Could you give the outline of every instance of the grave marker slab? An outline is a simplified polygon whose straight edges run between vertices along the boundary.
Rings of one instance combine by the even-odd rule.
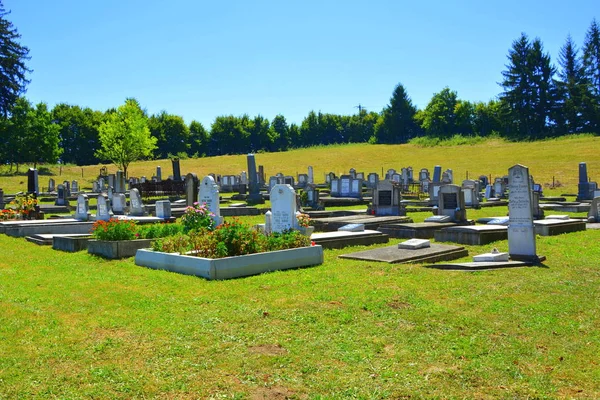
[[[272,223],[271,228],[273,232],[281,232],[290,229],[297,228],[298,225],[296,217],[297,208],[296,205],[296,194],[293,188],[288,185],[277,184],[272,188],[270,195],[272,219]]]
[[[170,201],[166,200],[160,200],[155,203],[156,216],[159,218],[164,219],[170,219],[171,217],[171,205]]]
[[[511,259],[519,261],[538,261],[539,258],[536,253],[536,249],[535,228],[533,223],[531,182],[529,178],[529,169],[522,165],[517,164],[509,169],[509,216],[508,235],[509,253]]]
[[[140,194],[138,188],[130,189],[130,209],[129,214],[133,216],[144,216],[145,212]]]
[[[103,193],[98,196],[97,201],[97,207],[96,220],[108,221],[111,217],[110,212],[109,200],[106,194]]]
[[[199,190],[198,196],[198,200],[200,204],[206,204],[210,212],[214,214],[212,218],[215,223],[215,226],[222,225],[223,219],[220,214],[219,188],[211,176],[207,176],[202,179]]]
[[[88,196],[84,194],[79,194],[77,200],[77,207],[75,213],[75,219],[81,220],[83,221],[87,221],[89,217],[88,215],[89,209],[89,203]]]

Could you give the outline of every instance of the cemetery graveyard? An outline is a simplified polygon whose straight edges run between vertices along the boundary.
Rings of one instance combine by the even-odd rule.
[[[179,171],[179,180],[161,178],[167,173],[158,168],[152,179],[133,177],[127,179],[117,172],[99,176],[90,184],[70,181],[59,184],[48,181],[48,192],[41,186],[39,214],[45,219],[25,219],[0,222],[0,233],[41,245],[50,245],[55,252],[88,252],[101,255],[107,264],[111,258],[123,258],[126,263],[140,269],[142,275],[168,271],[191,276],[186,279],[224,280],[239,277],[243,281],[254,275],[278,271],[273,277],[291,274],[292,279],[308,274],[323,274],[333,265],[352,265],[353,269],[367,273],[373,268],[382,269],[392,274],[402,274],[415,268],[443,273],[498,270],[497,274],[523,274],[526,268],[534,274],[542,273],[537,267],[553,269],[553,257],[539,252],[537,242],[546,235],[563,242],[572,232],[579,234],[593,232],[600,223],[600,197],[578,200],[575,193],[545,199],[531,175],[536,173],[521,165],[510,165],[502,178],[486,177],[488,182],[497,182],[497,188],[481,179],[460,179],[449,169],[433,167],[431,175],[425,166],[417,169],[403,167],[380,174],[372,171],[317,171],[308,167],[294,176],[275,172],[270,176],[258,176],[258,170],[277,171],[267,166],[256,167],[255,180],[243,170],[240,175]],[[298,213],[309,215],[314,232],[309,233],[313,245],[302,248],[215,259],[153,251],[149,240],[137,247],[129,240],[126,249],[102,247],[94,250],[97,243],[88,233],[94,222],[118,218],[142,225],[166,221],[179,224],[187,206],[205,203],[216,226],[239,218],[260,231],[271,232],[300,229]],[[8,206],[14,195],[2,192],[2,199]],[[36,253],[39,247],[31,247],[29,251]]]

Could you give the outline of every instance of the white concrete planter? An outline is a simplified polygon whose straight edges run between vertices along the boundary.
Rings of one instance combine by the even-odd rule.
[[[136,265],[190,275],[200,276],[210,280],[219,279],[227,279],[258,274],[271,271],[318,265],[323,263],[323,250],[321,246],[311,246],[299,248],[218,259],[210,259],[172,253],[155,252],[149,249],[141,249],[137,251],[135,258]]]

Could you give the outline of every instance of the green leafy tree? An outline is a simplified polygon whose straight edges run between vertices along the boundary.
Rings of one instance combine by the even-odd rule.
[[[115,112],[107,114],[106,121],[101,124],[99,130],[99,136],[101,147],[97,152],[98,158],[109,160],[124,171],[125,176],[127,176],[127,169],[130,163],[151,156],[156,148],[157,139],[151,135],[148,125],[147,117],[137,101],[134,99],[127,99],[124,105],[120,106]]]
[[[11,22],[5,18],[10,12],[5,11],[2,1],[0,0],[0,115],[7,117],[10,109],[25,91],[26,86],[29,82],[26,75],[31,71],[26,67],[25,62],[30,59],[29,54],[29,49],[18,42],[20,35]]]
[[[79,107],[62,103],[56,105],[52,111],[52,116],[53,120],[59,127],[60,147],[64,150],[60,160],[66,163],[73,163],[77,165],[90,165],[99,163],[100,160],[94,155],[100,146],[99,137],[99,128],[104,119],[104,114],[99,111],[95,111],[89,108],[83,109]]]
[[[269,120],[258,114],[254,119],[246,121],[245,120],[249,137],[250,149],[248,149],[252,152],[256,152],[262,150],[272,150],[272,145],[271,136],[269,135],[270,125]]]
[[[497,100],[492,100],[487,103],[479,102],[475,103],[474,107],[473,128],[474,133],[481,136],[487,136],[495,132],[498,133],[502,133],[503,129],[502,118],[503,114],[502,109],[502,103]]]
[[[247,129],[250,123],[250,118],[246,115],[239,118],[231,115],[229,116],[220,116],[216,118],[211,127],[211,154],[217,155],[234,154],[242,154],[249,151],[249,133]]]
[[[160,114],[151,116],[148,120],[148,128],[150,129],[151,135],[157,139],[157,148],[155,152],[155,157],[163,159],[173,156],[177,156],[183,153],[189,155],[190,151],[191,137],[189,128],[185,123],[182,117],[170,114],[163,110]]]
[[[201,157],[209,155],[209,134],[202,124],[195,120],[190,123],[189,129],[190,135],[190,154],[196,157]]]
[[[394,90],[388,106],[382,111],[382,118],[378,121],[374,127],[374,137],[371,141],[377,143],[404,143],[412,138],[421,135],[421,130],[415,119],[417,111],[406,91],[402,84],[398,84]]]
[[[420,124],[426,135],[432,137],[447,138],[457,133],[457,124],[455,110],[458,104],[457,91],[452,91],[447,87],[438,93],[434,94],[432,98],[424,110],[419,111],[416,117]]]
[[[290,146],[291,142],[290,132],[289,127],[285,118],[283,115],[279,114],[273,120],[270,128],[271,132],[270,136],[274,142],[274,151],[283,151],[287,150]]]

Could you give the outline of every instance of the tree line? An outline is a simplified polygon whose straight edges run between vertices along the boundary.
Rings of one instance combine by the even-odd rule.
[[[135,99],[127,99],[124,106],[103,111],[62,103],[49,110],[45,102],[34,105],[23,96],[27,83],[29,49],[19,44],[16,28],[8,21],[0,0],[0,133],[3,139],[0,144],[0,160],[11,165],[61,162],[82,165],[113,161],[117,150],[127,161],[134,154],[139,158],[199,157],[267,151],[283,151],[294,148],[341,143],[405,143],[416,137],[448,138],[457,134],[486,136],[494,134],[514,140],[532,140],[567,134],[587,132],[598,134],[600,130],[600,29],[595,19],[591,22],[580,51],[569,35],[560,51],[556,67],[539,38],[531,39],[524,33],[512,43],[500,84],[503,90],[496,99],[485,102],[475,102],[459,99],[457,92],[447,87],[434,94],[425,108],[420,110],[413,104],[404,85],[398,84],[394,89],[388,105],[380,112],[369,112],[364,109],[353,115],[340,115],[311,111],[300,124],[288,123],[284,115],[278,115],[271,121],[262,116],[217,116],[208,130],[198,120],[186,125],[182,117],[165,112],[149,115]],[[121,143],[144,145],[144,149],[122,149]]]

